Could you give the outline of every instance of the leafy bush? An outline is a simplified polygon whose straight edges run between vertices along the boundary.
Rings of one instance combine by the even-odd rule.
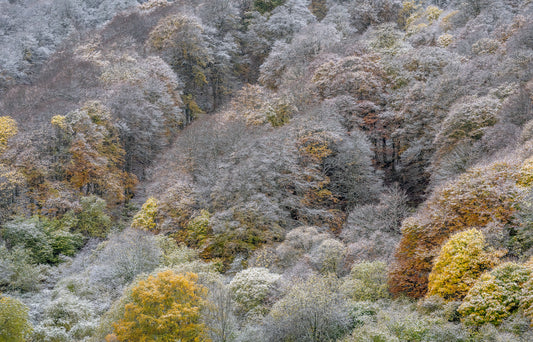
[[[43,265],[34,265],[32,258],[27,250],[20,246],[9,249],[4,244],[0,244],[0,288],[4,287],[11,290],[32,291],[37,289],[41,281],[43,281],[47,274],[48,269]]]
[[[48,236],[42,228],[42,225],[38,225],[37,219],[25,221],[22,220],[12,221],[5,224],[1,232],[2,238],[8,242],[12,246],[20,246],[28,250],[34,263],[46,263],[52,260],[53,256],[53,250]]]
[[[61,260],[60,255],[69,256],[73,256],[84,243],[84,238],[79,234],[69,232],[68,227],[61,227],[60,223],[56,220],[39,219],[37,216],[31,219],[16,219],[5,224],[3,229],[0,230],[0,235],[11,246],[20,246],[27,250],[34,264],[58,264]]]
[[[17,299],[5,296],[0,294],[0,341],[5,342],[19,342],[26,341],[31,334],[32,330],[32,327],[29,321],[28,308]]]
[[[484,273],[470,290],[458,310],[463,317],[464,324],[478,326],[488,323],[496,325],[501,324],[503,320],[519,309],[522,295],[522,285],[527,282],[532,272],[530,268],[514,263],[508,262],[499,266],[489,273]]]
[[[111,219],[107,214],[106,208],[107,204],[104,200],[96,196],[89,196],[80,198],[81,211],[76,215],[78,220],[76,226],[76,230],[87,236],[94,237],[106,237],[112,224]]]
[[[202,247],[212,232],[210,222],[209,220],[212,215],[206,210],[202,210],[199,215],[190,220],[184,230],[180,231],[179,235],[181,241],[185,242],[188,246],[197,248]]]
[[[350,273],[346,278],[342,286],[343,292],[349,297],[357,301],[375,301],[380,299],[384,299],[389,297],[387,281],[387,266],[384,262],[376,261],[374,262],[363,262],[354,264],[351,269]]]
[[[342,265],[342,261],[345,255],[346,248],[343,243],[333,238],[330,238],[325,240],[314,250],[309,254],[313,263],[318,270],[323,273],[333,273],[335,274],[340,271]]]

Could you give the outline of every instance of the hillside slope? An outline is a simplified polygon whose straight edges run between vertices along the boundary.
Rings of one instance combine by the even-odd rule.
[[[130,341],[134,338],[230,341],[525,341],[533,339],[531,298],[533,241],[531,237],[533,166],[533,3],[529,1],[375,1],[307,0],[121,1],[0,1],[0,43],[7,45],[0,56],[0,294],[0,317],[7,317],[0,340],[61,341]]]

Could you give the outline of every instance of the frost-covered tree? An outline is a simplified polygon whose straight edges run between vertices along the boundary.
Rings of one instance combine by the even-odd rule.
[[[266,330],[270,341],[332,341],[341,336],[346,332],[350,324],[346,299],[339,293],[337,279],[330,277],[312,276],[306,281],[294,284],[284,297],[274,304],[267,318],[267,325]]]
[[[531,269],[522,265],[509,262],[501,265],[493,270],[482,275],[476,283],[470,290],[457,311],[463,316],[464,324],[477,326],[489,323],[496,325],[500,324],[505,318],[509,316],[519,308],[522,295],[521,287],[529,278],[531,273]]]
[[[474,228],[454,235],[443,245],[440,253],[435,260],[435,263],[429,276],[428,291],[428,296],[437,295],[447,300],[454,300],[461,299],[466,295],[477,279],[484,271],[493,267],[498,262],[497,253],[488,251],[483,233]]]
[[[276,284],[280,278],[280,275],[269,272],[269,270],[265,268],[249,268],[240,272],[234,277],[229,285],[233,300],[236,302],[237,306],[236,308],[238,313],[242,315],[251,315],[264,314],[266,311],[266,304],[268,300],[268,296],[272,294],[276,289]]]
[[[28,308],[17,299],[5,296],[0,294],[0,340],[7,342],[14,342],[25,341],[32,334],[32,327],[29,321]]]

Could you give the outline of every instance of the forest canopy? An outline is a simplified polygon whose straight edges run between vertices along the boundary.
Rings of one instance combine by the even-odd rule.
[[[0,315],[0,341],[234,341],[533,341],[533,48],[533,2],[528,0],[98,0],[0,0]]]

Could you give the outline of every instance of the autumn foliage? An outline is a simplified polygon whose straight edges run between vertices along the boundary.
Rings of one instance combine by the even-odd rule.
[[[511,222],[515,213],[514,204],[521,191],[516,184],[518,179],[516,162],[506,161],[473,168],[462,175],[457,180],[449,182],[437,189],[424,206],[416,215],[405,220],[402,225],[402,239],[396,253],[396,260],[389,275],[389,284],[391,292],[395,294],[405,293],[410,296],[418,298],[423,296],[427,293],[428,277],[433,267],[433,262],[439,254],[442,245],[452,234],[477,226],[482,232],[485,226],[495,222],[503,226]]]
[[[12,118],[8,116],[4,116],[0,117],[0,152],[2,152],[6,149],[7,145],[9,139],[18,133],[18,130],[16,121]]]
[[[525,266],[510,262],[508,262],[483,275],[469,291],[458,311],[463,317],[464,323],[468,325],[482,325],[486,323],[499,324],[506,318],[519,309],[522,298],[522,285],[527,282],[531,274],[531,269]]]
[[[154,341],[169,342],[178,340],[185,341],[206,341],[204,324],[200,320],[200,310],[205,303],[206,289],[197,283],[198,275],[191,273],[177,274],[170,270],[159,272],[156,276],[150,276],[145,280],[140,281],[132,290],[131,302],[126,305],[123,319],[114,325],[115,334],[119,341]]]
[[[32,327],[29,321],[28,307],[18,300],[10,297],[4,296],[0,293],[0,341],[5,342],[14,342],[25,341],[31,335]]]
[[[128,193],[136,183],[136,177],[122,170],[125,153],[119,139],[118,133],[111,121],[111,115],[108,109],[98,102],[88,102],[81,109],[74,111],[63,117],[54,117],[51,123],[58,127],[60,139],[68,146],[69,161],[64,167],[65,176],[71,184],[86,195],[91,194],[101,195],[110,201],[119,202],[124,201]]]
[[[484,270],[489,269],[498,261],[497,253],[489,251],[482,232],[476,229],[471,229],[466,231],[454,234],[443,246],[441,252],[435,260],[435,264],[429,276],[428,292],[428,296],[437,295],[447,300],[459,300],[464,297]]]

